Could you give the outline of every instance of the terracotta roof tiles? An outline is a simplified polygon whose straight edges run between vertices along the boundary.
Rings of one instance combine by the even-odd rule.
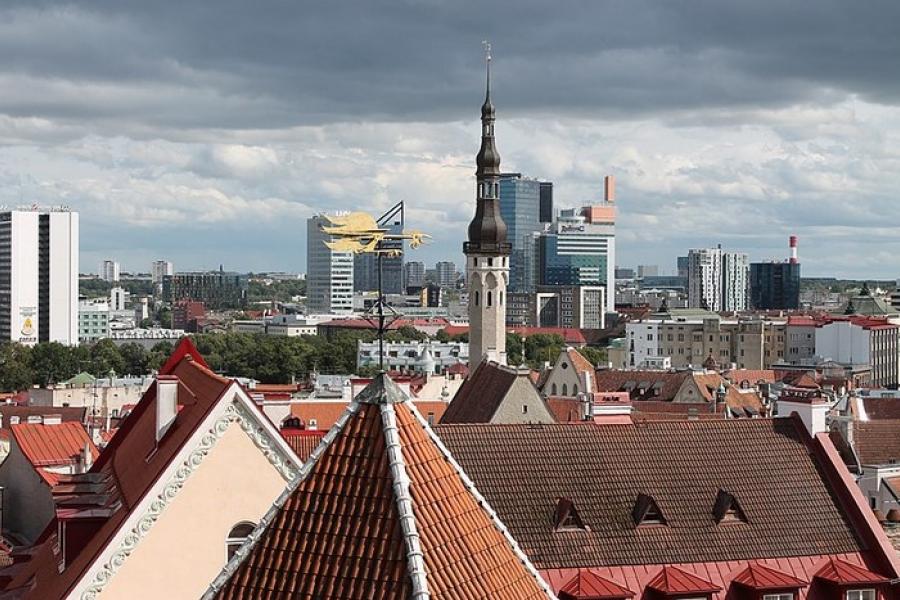
[[[441,419],[440,423],[485,423],[489,422],[515,382],[518,376],[516,369],[490,361],[486,360],[481,362],[475,370],[460,387]]]
[[[874,421],[853,421],[850,425],[853,430],[852,437],[854,449],[861,464],[866,465],[881,465],[895,463],[900,464],[900,420],[889,419]]]
[[[81,422],[65,422],[58,424],[49,425],[37,424],[17,424],[11,426],[11,433],[25,457],[36,467],[59,466],[76,464],[86,445],[91,449],[92,459],[96,459],[99,453]]]

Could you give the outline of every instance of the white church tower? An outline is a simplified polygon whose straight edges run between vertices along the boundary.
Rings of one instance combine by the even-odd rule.
[[[476,213],[468,228],[468,240],[464,245],[469,296],[468,306],[469,324],[470,373],[484,358],[506,364],[506,292],[509,274],[509,259],[511,245],[507,240],[507,227],[500,216],[499,197],[500,156],[496,149],[494,131],[495,113],[490,94],[490,45],[486,43],[487,77],[486,99],[482,107],[482,138],[480,150],[476,158],[477,200]]]

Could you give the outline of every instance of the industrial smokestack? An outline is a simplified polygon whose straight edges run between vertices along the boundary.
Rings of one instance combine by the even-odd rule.
[[[606,202],[611,203],[615,202],[615,177],[612,175],[606,175],[604,181],[604,186],[605,198]]]
[[[798,239],[796,235],[792,235],[789,237],[790,257],[790,264],[798,264]]]

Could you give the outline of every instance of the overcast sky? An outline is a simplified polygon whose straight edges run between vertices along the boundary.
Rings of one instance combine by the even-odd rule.
[[[554,181],[557,207],[579,206],[600,199],[604,174],[618,177],[618,264],[658,264],[667,272],[686,248],[717,245],[748,252],[753,260],[785,257],[789,233],[798,234],[805,276],[900,277],[900,3],[895,0],[664,0],[508,1],[417,0],[390,2],[208,0],[188,2],[118,0],[71,3],[5,0],[0,10],[0,204],[67,204],[81,213],[81,271],[93,273],[100,258],[117,258],[126,270],[147,270],[152,259],[172,259],[177,269],[305,270],[305,219],[317,210],[360,209],[377,212],[402,199],[408,203],[408,225],[431,233],[435,240],[409,258],[462,261],[461,242],[474,209],[474,158],[480,140],[477,120],[484,90],[482,39],[493,41],[498,146],[503,168]]]

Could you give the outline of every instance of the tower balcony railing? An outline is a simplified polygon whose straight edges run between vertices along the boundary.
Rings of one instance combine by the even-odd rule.
[[[509,242],[501,242],[497,243],[493,242],[464,242],[464,254],[484,254],[509,255],[512,250],[512,244]]]

